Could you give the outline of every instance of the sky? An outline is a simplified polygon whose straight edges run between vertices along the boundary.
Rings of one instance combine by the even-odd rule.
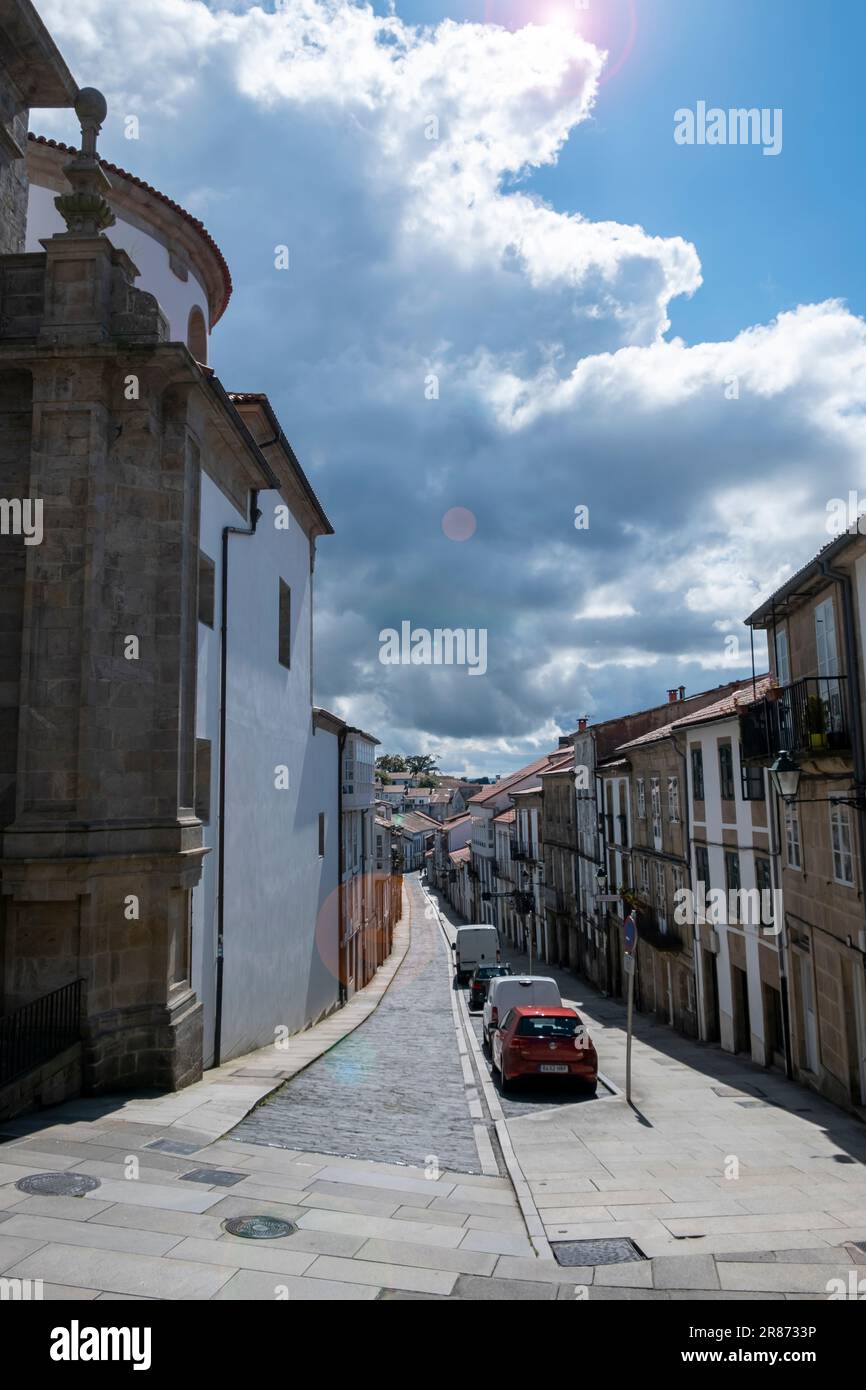
[[[319,542],[316,572],[316,700],[378,736],[384,752],[434,752],[443,771],[496,776],[540,756],[584,716],[596,721],[664,701],[669,687],[703,690],[752,671],[746,615],[828,540],[828,502],[866,488],[866,273],[862,251],[864,110],[853,68],[866,39],[866,6],[842,0],[462,0],[410,0],[372,7],[342,0],[206,4],[199,0],[38,0],[40,11],[80,84],[99,86],[110,102],[100,152],[167,193],[202,219],[228,259],[236,289],[211,342],[211,361],[227,389],[266,391],[337,532]],[[447,628],[485,635],[486,665],[382,664],[382,632]],[[702,109],[758,108],[767,122],[764,143],[679,143],[674,132]],[[34,113],[36,132],[75,140],[68,113]],[[138,116],[138,139],[125,139],[125,116]],[[289,269],[276,268],[278,246],[288,247]]]

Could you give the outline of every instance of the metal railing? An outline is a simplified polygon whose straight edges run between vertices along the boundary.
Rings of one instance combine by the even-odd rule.
[[[81,1038],[81,1008],[83,979],[78,979],[20,1007],[0,1018],[0,1085],[9,1082],[56,1056]]]
[[[779,689],[774,698],[764,698],[749,706],[741,713],[741,738],[744,758],[771,761],[782,751],[802,755],[845,751],[851,748],[847,676],[803,678]]]

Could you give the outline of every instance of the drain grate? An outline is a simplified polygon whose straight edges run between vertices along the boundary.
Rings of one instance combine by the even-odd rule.
[[[224,1229],[228,1234],[251,1239],[277,1239],[293,1234],[299,1227],[294,1223],[266,1215],[253,1215],[229,1218],[222,1223]]]
[[[647,1258],[635,1243],[630,1238],[609,1238],[554,1242],[550,1244],[557,1261],[561,1266],[572,1267],[614,1264],[641,1261]]]
[[[100,1181],[96,1178],[88,1175],[58,1172],[50,1172],[28,1176],[15,1183],[17,1190],[33,1195],[50,1195],[80,1197],[100,1187]]]
[[[232,1186],[240,1182],[245,1178],[250,1176],[250,1172],[240,1172],[215,1168],[198,1168],[183,1175],[180,1180],[220,1186]]]
[[[147,1144],[145,1148],[174,1155],[188,1156],[199,1151],[201,1144],[187,1143],[162,1138]]]
[[[770,1103],[764,1100],[755,1100],[742,1100],[735,1102],[735,1103],[743,1108],[770,1108]]]

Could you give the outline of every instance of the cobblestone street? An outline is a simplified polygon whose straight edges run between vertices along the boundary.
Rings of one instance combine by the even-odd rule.
[[[358,1030],[280,1089],[237,1127],[231,1137],[239,1141],[421,1166],[434,1154],[441,1167],[471,1173],[480,1171],[450,1003],[452,977],[450,953],[436,916],[425,915],[426,899],[419,886],[416,874],[405,879],[412,934],[408,956],[375,1014]]]

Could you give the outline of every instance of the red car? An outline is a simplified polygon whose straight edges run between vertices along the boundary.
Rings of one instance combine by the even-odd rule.
[[[573,1081],[588,1093],[594,1093],[597,1085],[598,1063],[597,1054],[587,1031],[578,1014],[571,1008],[546,1006],[522,1006],[512,1008],[505,1017],[499,1029],[492,1033],[492,1052],[494,1069],[499,1070],[503,1091],[517,1078],[552,1075]]]

